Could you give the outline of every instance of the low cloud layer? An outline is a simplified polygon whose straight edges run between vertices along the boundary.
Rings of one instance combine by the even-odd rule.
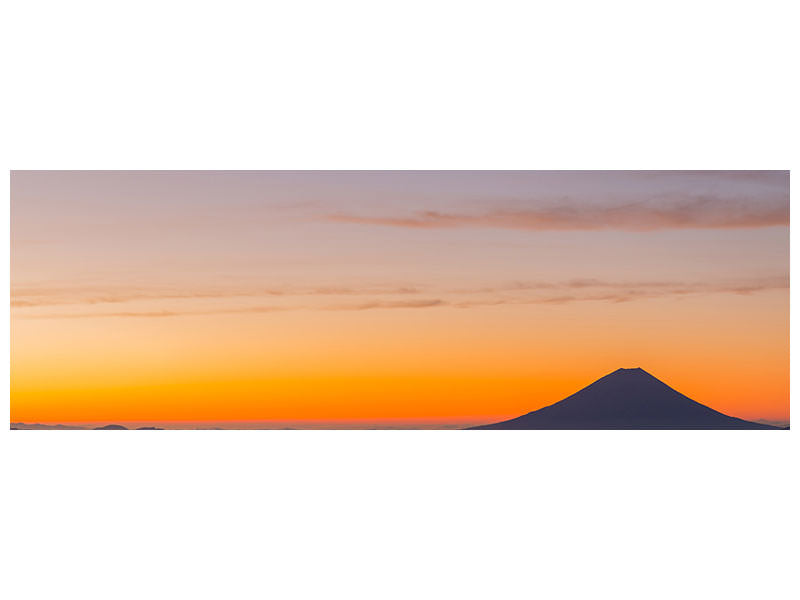
[[[107,312],[51,313],[22,315],[23,318],[34,319],[72,319],[95,318],[151,318],[189,316],[224,315],[266,313],[286,311],[309,310],[344,311],[354,311],[378,309],[396,309],[425,308],[448,305],[446,301],[438,299],[415,301],[374,301],[361,303],[315,306],[255,306],[198,310],[189,309],[185,310],[178,309],[174,310]]]
[[[730,294],[745,295],[772,290],[789,289],[789,280],[785,275],[754,280],[718,282],[630,281],[606,281],[595,279],[576,279],[559,282],[519,281],[489,287],[442,290],[428,290],[429,297],[409,299],[391,299],[369,298],[357,302],[225,307],[203,309],[183,307],[171,308],[167,310],[138,310],[108,312],[32,313],[24,309],[33,307],[17,307],[16,317],[32,319],[133,318],[158,318],[188,316],[250,314],[305,310],[344,311],[361,311],[381,309],[420,309],[446,307],[463,309],[507,305],[555,305],[579,302],[605,302],[618,303],[661,298],[675,298],[705,294]],[[398,293],[419,292],[418,288],[402,287]],[[205,297],[190,294],[188,298]]]
[[[74,305],[112,304],[143,301],[274,297],[313,296],[373,296],[417,294],[420,290],[410,287],[386,286],[347,287],[343,286],[324,286],[308,288],[287,287],[256,287],[248,289],[200,289],[180,291],[152,288],[123,288],[113,289],[54,287],[41,287],[30,286],[11,289],[11,308],[20,308],[45,306]]]
[[[710,196],[701,196],[679,199],[667,198],[620,204],[602,205],[579,204],[569,200],[514,209],[496,209],[474,213],[443,212],[428,210],[414,212],[408,215],[379,215],[334,214],[327,217],[330,222],[425,229],[471,227],[484,227],[541,231],[590,231],[603,230],[646,231],[669,229],[716,229],[749,228],[789,225],[789,205],[788,194],[757,200],[743,199],[735,200]]]

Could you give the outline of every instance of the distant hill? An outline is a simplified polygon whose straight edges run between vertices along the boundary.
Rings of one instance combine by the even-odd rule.
[[[616,370],[572,395],[554,404],[507,421],[469,428],[471,429],[782,429],[771,425],[747,421],[720,413],[683,395],[640,368]]]
[[[105,430],[127,430],[130,428],[117,424],[112,424],[95,427],[84,427],[80,426],[56,424],[24,423],[17,423],[11,422],[10,430],[25,429],[50,430],[80,430],[84,429]],[[154,426],[143,426],[135,429],[139,430],[163,430],[163,428]]]
[[[87,428],[85,427],[72,425],[54,424],[45,424],[35,423],[31,424],[20,422],[12,422],[10,425],[12,430],[82,430]]]

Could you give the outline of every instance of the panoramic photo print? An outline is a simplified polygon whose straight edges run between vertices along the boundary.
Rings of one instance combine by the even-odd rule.
[[[789,429],[789,172],[774,171],[14,171],[11,176],[11,429],[78,430],[196,429],[561,429]]]

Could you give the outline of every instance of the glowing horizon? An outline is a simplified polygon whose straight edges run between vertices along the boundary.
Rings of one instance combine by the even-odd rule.
[[[688,397],[726,414],[750,420],[789,421],[789,174],[783,172],[32,172],[12,172],[11,251],[11,421],[29,423],[278,422],[475,423],[517,416],[559,401],[619,367],[641,367]]]

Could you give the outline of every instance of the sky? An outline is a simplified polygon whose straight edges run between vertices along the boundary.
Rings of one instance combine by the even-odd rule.
[[[552,404],[617,368],[641,367],[696,401],[741,419],[789,420],[789,173],[774,171],[750,172],[555,172],[411,171],[389,172],[47,172],[12,172],[11,238],[11,422],[46,423],[249,422],[457,426],[502,420]]]

